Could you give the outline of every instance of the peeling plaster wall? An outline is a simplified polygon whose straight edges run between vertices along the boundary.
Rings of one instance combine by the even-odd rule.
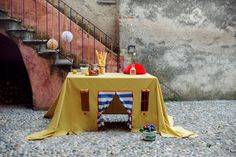
[[[108,35],[114,39],[117,40],[119,39],[119,32],[118,17],[119,13],[118,12],[117,5],[115,4],[110,5],[102,4],[97,3],[97,0],[64,0],[65,3],[75,10],[94,24]]]
[[[234,0],[168,0],[151,0],[147,1],[139,0],[120,0],[119,6],[120,16],[120,47],[124,49],[130,44],[136,44],[137,54],[136,60],[144,65],[148,72],[158,77],[161,83],[165,95],[169,98],[179,98],[183,100],[218,99],[236,99],[236,1]],[[128,61],[126,55],[126,65]]]

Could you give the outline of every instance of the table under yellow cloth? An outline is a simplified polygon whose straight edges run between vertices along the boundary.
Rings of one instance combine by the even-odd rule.
[[[157,128],[157,132],[163,136],[172,137],[192,137],[197,136],[192,132],[188,131],[180,127],[174,127],[172,118],[167,115],[159,82],[157,78],[149,74],[141,75],[128,75],[121,73],[105,73],[104,75],[94,76],[87,76],[69,73],[65,80],[57,99],[45,115],[48,119],[52,117],[52,119],[46,130],[44,130],[25,137],[29,140],[43,139],[48,137],[65,135],[72,134],[78,134],[85,131],[94,131],[98,130],[97,120],[98,108],[97,96],[99,91],[104,91],[108,90],[117,91],[121,91],[128,90],[133,92],[132,124],[132,131],[138,131],[141,126],[145,124],[154,124]],[[87,112],[82,111],[81,104],[80,89],[89,89],[89,111]],[[141,89],[150,89],[149,98],[148,111],[144,114],[141,110]]]

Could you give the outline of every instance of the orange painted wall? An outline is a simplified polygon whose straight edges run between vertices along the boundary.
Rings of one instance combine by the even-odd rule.
[[[4,6],[5,9],[8,8],[8,14],[13,17],[21,19],[23,24],[28,27],[34,28],[38,35],[38,38],[54,38],[60,42],[61,48],[63,48],[67,54],[71,53],[75,55],[78,62],[85,61],[90,61],[90,63],[96,63],[95,56],[95,50],[101,51],[105,51],[105,47],[98,41],[91,36],[90,37],[90,45],[88,45],[88,34],[85,32],[76,24],[60,13],[52,6],[50,4],[46,4],[46,1],[36,0],[26,0],[22,1],[16,0],[12,0],[12,4],[9,0],[6,7],[6,1],[0,1],[0,6]],[[60,70],[51,72],[51,65],[50,61],[46,59],[39,56],[35,50],[30,47],[23,44],[21,40],[13,38],[13,39],[18,46],[20,50],[29,76],[32,89],[34,108],[39,109],[45,109],[49,108],[55,99],[58,93],[63,82],[63,78],[62,76],[64,72]],[[108,55],[107,60],[107,72],[116,72],[116,58],[112,55]],[[72,43],[67,43],[63,42],[60,38],[61,33],[66,30],[71,31],[74,37]],[[90,58],[88,58],[88,47],[90,47]],[[5,31],[1,28],[1,33],[7,35]],[[121,58],[121,65],[123,65],[123,58]],[[65,20],[66,22],[66,28],[65,25]]]

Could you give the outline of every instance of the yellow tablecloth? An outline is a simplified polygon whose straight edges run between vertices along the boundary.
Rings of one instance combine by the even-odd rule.
[[[53,136],[59,136],[69,134],[78,134],[84,131],[94,131],[98,129],[97,122],[98,108],[98,104],[97,99],[98,91],[109,90],[115,91],[124,90],[129,90],[133,91],[133,98],[132,121],[132,131],[137,131],[143,125],[149,123],[153,124],[157,126],[157,130],[162,136],[175,137],[192,137],[197,136],[192,132],[188,131],[180,127],[173,127],[173,122],[172,118],[167,115],[159,82],[157,78],[149,74],[141,75],[128,75],[120,73],[105,73],[105,75],[93,76],[87,76],[69,73],[54,104],[53,104],[49,110],[44,116],[52,119],[46,130],[41,131],[28,136],[27,135],[27,139],[30,140],[42,139]],[[87,112],[82,111],[81,104],[80,89],[89,89],[89,105],[90,110]],[[149,108],[147,112],[141,112],[141,89],[150,89],[149,100]]]

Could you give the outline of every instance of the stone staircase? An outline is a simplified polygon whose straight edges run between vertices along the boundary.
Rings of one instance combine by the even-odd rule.
[[[81,28],[85,31],[88,32],[88,30],[90,30],[90,34],[97,40],[103,44],[106,48],[106,51],[110,53],[113,53],[113,55],[119,55],[119,44],[117,41],[113,41],[109,36],[100,29],[98,28],[92,23],[87,19],[84,17],[79,13],[73,9],[63,1],[62,0],[58,0],[58,3],[53,3],[53,0],[46,0],[47,2],[48,3],[54,7],[72,21],[76,23]],[[107,4],[115,4],[116,2],[112,0],[107,0],[109,1],[97,1],[98,3]],[[104,35],[104,38],[105,39],[101,40],[101,33],[103,37]],[[111,43],[109,42],[112,42],[113,46],[112,50],[111,48]],[[66,11],[67,9],[69,13],[66,13],[65,9]],[[108,39],[112,41],[108,42]],[[73,12],[74,14],[71,13]],[[92,25],[92,30],[91,28]]]
[[[9,17],[7,11],[2,9],[0,9],[0,27],[3,27],[7,33],[11,36],[21,39],[23,43],[31,47],[37,51],[39,55],[46,58],[51,57],[54,59],[54,65],[67,70],[71,70],[73,63],[73,58],[66,56],[62,53],[61,49],[51,50],[52,49],[47,49],[46,42],[47,44],[48,39],[43,37],[40,37],[40,35],[36,33],[34,29],[25,27],[22,23],[22,21],[18,19]]]

